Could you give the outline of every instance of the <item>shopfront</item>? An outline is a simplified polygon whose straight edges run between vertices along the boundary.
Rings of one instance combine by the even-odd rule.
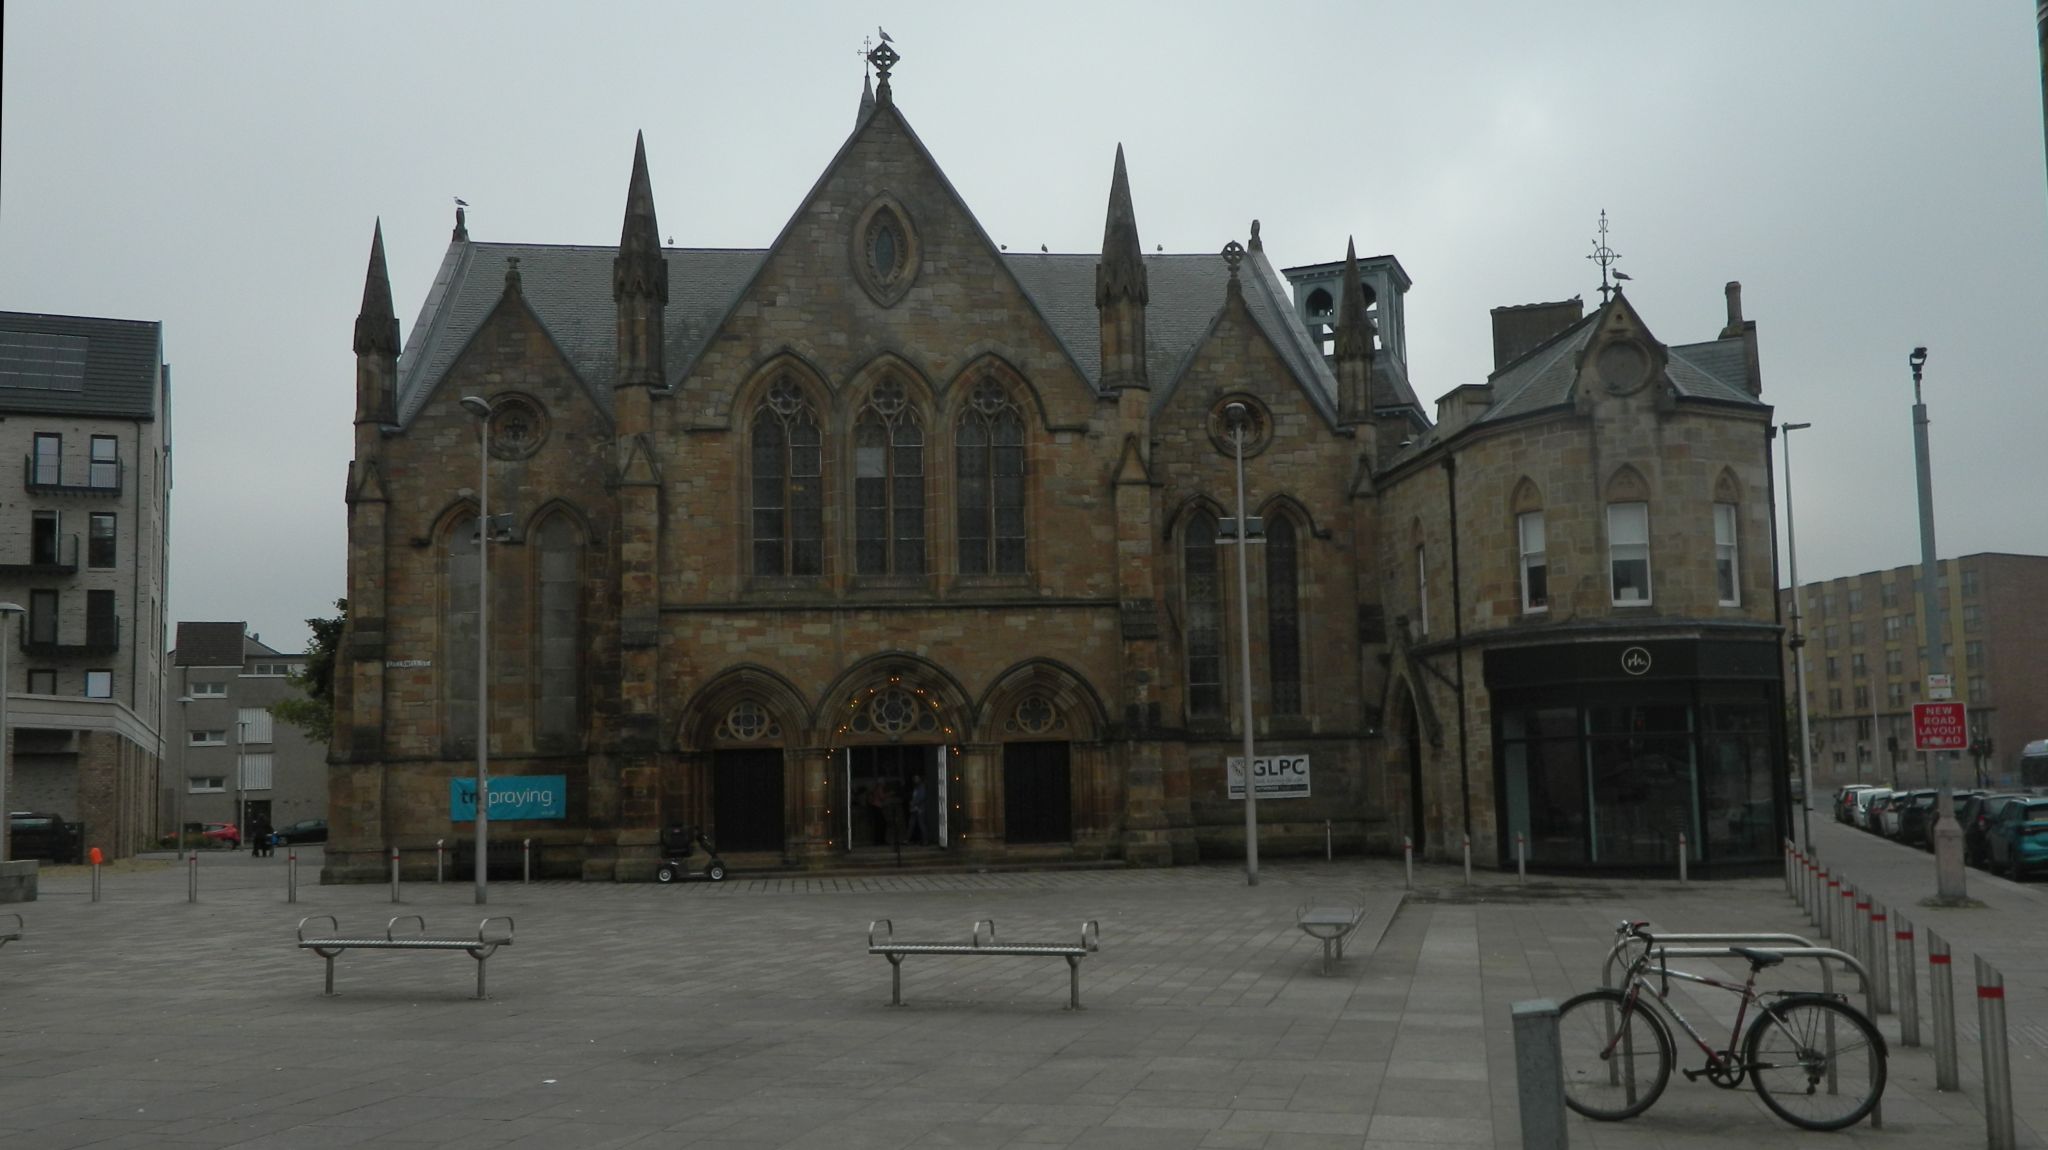
[[[1701,639],[1578,643],[1495,649],[1485,655],[1485,675],[1492,708],[1499,859],[1512,867],[1519,834],[1532,867],[1655,870],[1676,866],[1681,832],[1692,864],[1706,866],[1766,863],[1774,860],[1788,809],[1778,652],[1775,641]]]

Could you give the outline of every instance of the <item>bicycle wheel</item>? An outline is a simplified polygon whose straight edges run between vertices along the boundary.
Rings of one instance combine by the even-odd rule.
[[[1637,1116],[1655,1102],[1668,1084],[1675,1050],[1667,1027],[1654,1013],[1640,1005],[1630,1005],[1620,990],[1604,989],[1579,994],[1563,1003],[1558,1020],[1566,1102],[1573,1110],[1594,1120],[1615,1121]]]
[[[1767,1005],[1750,1029],[1744,1043],[1744,1060],[1759,1096],[1772,1111],[1793,1125],[1816,1131],[1838,1130],[1862,1120],[1878,1102],[1887,1080],[1887,1049],[1881,1034],[1863,1013],[1836,999],[1816,995],[1787,998]]]

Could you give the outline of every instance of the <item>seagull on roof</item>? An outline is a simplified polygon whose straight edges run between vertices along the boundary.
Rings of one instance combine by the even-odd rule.
[[[1617,270],[1612,273],[1616,280],[1624,280],[1622,281],[1632,280],[1630,274]]]
[[[878,25],[877,32],[879,38],[882,43],[893,43],[892,38]]]
[[[1041,243],[1041,252],[1049,252],[1049,248],[1045,244]]]

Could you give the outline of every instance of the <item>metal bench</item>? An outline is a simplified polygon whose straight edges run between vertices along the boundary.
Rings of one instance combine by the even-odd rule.
[[[19,914],[9,913],[4,915],[0,915],[0,919],[10,918],[14,921],[11,928],[7,927],[4,922],[0,922],[0,947],[4,947],[7,942],[21,940],[24,936],[23,920]]]
[[[1342,959],[1344,941],[1359,925],[1366,913],[1366,905],[1341,905],[1304,903],[1297,910],[1297,925],[1305,933],[1321,941],[1323,952],[1322,974],[1328,975],[1331,971],[1333,958]]]
[[[475,998],[486,999],[486,961],[498,948],[513,943],[514,922],[510,916],[494,916],[483,920],[474,936],[427,934],[423,918],[418,915],[402,915],[390,919],[384,936],[343,936],[332,915],[311,915],[298,923],[298,948],[313,951],[326,960],[325,995],[334,996],[334,958],[348,949],[393,950],[464,951],[477,961],[477,984]],[[325,920],[331,929],[327,934],[308,936],[307,925],[317,920]],[[401,936],[396,934],[397,925],[408,920],[416,923],[419,933]],[[492,931],[492,922],[504,922],[501,931]]]
[[[868,954],[885,956],[892,966],[892,1006],[901,1006],[901,962],[906,955],[1048,956],[1065,958],[1070,970],[1070,1010],[1082,1009],[1079,998],[1079,965],[1082,958],[1099,950],[1099,924],[1095,919],[1083,923],[1078,943],[996,943],[994,920],[979,920],[974,923],[970,943],[900,942],[894,939],[891,919],[871,921],[868,933]],[[879,941],[876,934],[877,926],[884,929]]]

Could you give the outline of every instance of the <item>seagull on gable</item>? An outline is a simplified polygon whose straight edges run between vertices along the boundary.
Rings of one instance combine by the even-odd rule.
[[[893,42],[891,37],[878,24],[877,32],[880,42],[887,44]]]

